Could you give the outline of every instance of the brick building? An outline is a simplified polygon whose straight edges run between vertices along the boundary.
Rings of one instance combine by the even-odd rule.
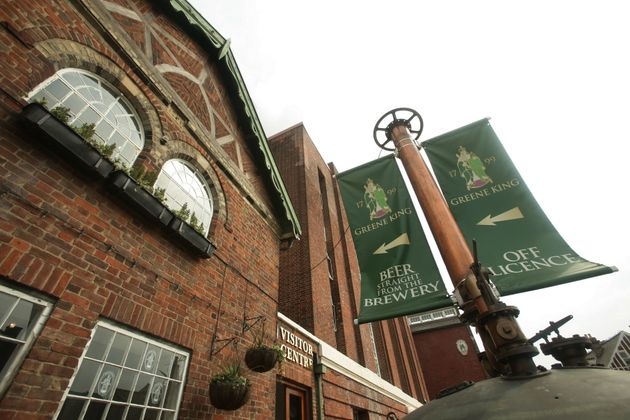
[[[408,317],[414,342],[423,371],[427,387],[429,398],[434,399],[440,391],[453,387],[466,381],[478,382],[487,378],[479,358],[479,350],[469,327],[460,322],[456,308],[445,308],[414,315]]]
[[[280,176],[263,131],[227,41],[184,0],[106,0],[27,1],[8,0],[0,7],[0,348],[0,418],[120,419],[225,418],[261,419],[313,418],[322,413],[340,418],[378,418],[390,411],[400,415],[417,406],[425,392],[418,378],[407,326],[399,320],[384,323],[373,330],[353,327],[356,278],[336,247],[329,254],[340,285],[330,284],[321,293],[314,283],[305,291],[314,302],[310,325],[299,308],[286,304],[286,315],[278,315],[279,302],[289,302],[292,291],[279,286],[279,268],[286,248],[301,235],[300,222]],[[282,371],[259,374],[246,372],[251,382],[250,399],[241,409],[231,412],[215,410],[208,398],[208,380],[230,362],[241,359],[256,337],[249,327],[259,320],[276,332],[288,357]],[[314,248],[309,263],[323,257],[324,247],[308,242]],[[329,175],[325,175],[330,202],[337,200]],[[337,231],[342,222],[328,221]]]
[[[325,163],[303,125],[299,124],[269,138],[269,142],[280,172],[285,180],[288,192],[301,223],[303,234],[301,240],[280,255],[280,275],[279,310],[306,330],[363,368],[376,372],[384,379],[418,400],[425,401],[428,395],[407,321],[405,317],[355,326],[360,295],[359,270],[352,241],[337,185],[333,178],[336,168]],[[335,381],[328,381],[334,375],[323,375],[326,418],[350,418],[352,405],[341,404],[344,399],[335,395],[338,391],[350,389],[357,384],[335,375]],[[380,407],[362,407],[367,411],[385,415],[384,407],[399,414],[400,409],[385,397]],[[354,397],[359,399],[353,407],[362,408],[359,396],[370,392],[370,386],[359,387]]]

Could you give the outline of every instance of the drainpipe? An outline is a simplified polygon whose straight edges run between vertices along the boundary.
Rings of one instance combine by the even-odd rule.
[[[321,363],[321,359],[317,352],[313,352],[313,368],[315,383],[316,412],[316,416],[317,420],[324,420],[324,403],[323,399],[322,378],[326,371],[326,367]]]

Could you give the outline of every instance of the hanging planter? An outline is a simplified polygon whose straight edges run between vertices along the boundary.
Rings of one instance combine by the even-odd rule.
[[[74,158],[83,166],[92,172],[97,174],[105,179],[114,169],[114,165],[101,154],[101,153],[88,143],[68,125],[58,119],[42,105],[38,103],[30,103],[23,108],[22,114],[25,118],[39,127],[54,143],[59,148],[66,154]]]
[[[111,178],[111,184],[118,194],[123,197],[135,207],[147,215],[157,220],[166,227],[173,219],[173,214],[164,204],[145,189],[125,172],[121,171],[116,171]]]
[[[211,404],[216,408],[224,410],[235,410],[243,406],[249,399],[250,384],[249,380],[240,374],[240,365],[229,365],[222,373],[215,376],[211,379],[209,386],[209,393]]]
[[[284,354],[280,346],[276,344],[270,346],[263,344],[269,338],[266,333],[266,322],[263,318],[258,334],[255,336],[253,346],[248,349],[245,356],[245,361],[248,368],[259,373],[267,372],[275,367],[277,363],[281,364],[284,359]]]
[[[282,360],[283,356],[282,350],[276,346],[272,347],[264,346],[256,346],[248,349],[245,356],[245,361],[248,368],[256,372],[261,373],[269,371],[275,367],[277,362]]]
[[[207,239],[207,238],[198,232],[193,227],[175,216],[169,226],[176,238],[192,247],[201,257],[206,258],[210,257],[212,254],[214,249],[211,243]]]

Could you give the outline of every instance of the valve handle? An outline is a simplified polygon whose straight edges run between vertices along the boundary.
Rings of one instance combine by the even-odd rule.
[[[391,132],[394,127],[400,125],[405,125],[411,134],[416,136],[411,139],[416,141],[422,132],[423,128],[423,122],[422,118],[418,112],[410,108],[402,108],[394,109],[384,114],[377,122],[374,128],[373,137],[376,144],[383,150],[394,151],[396,148],[388,145],[392,140]]]

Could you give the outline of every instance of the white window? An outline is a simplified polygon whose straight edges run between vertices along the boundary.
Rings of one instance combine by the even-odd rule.
[[[23,360],[42,328],[52,309],[51,303],[0,285],[0,399],[5,392]]]
[[[203,234],[207,234],[209,230],[213,211],[213,205],[209,188],[207,184],[197,170],[184,161],[179,159],[173,159],[165,162],[159,174],[155,184],[155,188],[165,188],[166,205],[172,210],[177,211],[182,209],[185,205],[189,212],[189,217],[187,221],[194,215],[198,225],[202,228]]]
[[[47,109],[51,110],[57,107],[64,107],[70,110],[68,124],[79,128],[84,124],[94,124],[95,129],[94,140],[101,142],[108,145],[115,144],[116,147],[110,158],[119,159],[130,168],[144,146],[144,134],[138,117],[133,108],[125,98],[115,89],[102,79],[95,75],[82,70],[74,69],[63,69],[34,89],[29,96],[29,102],[44,102]]]
[[[66,393],[57,419],[79,420],[104,419],[137,419],[149,420],[153,419],[170,420],[177,417],[182,393],[188,358],[188,353],[124,329],[107,322],[99,322],[95,328],[89,343]]]

